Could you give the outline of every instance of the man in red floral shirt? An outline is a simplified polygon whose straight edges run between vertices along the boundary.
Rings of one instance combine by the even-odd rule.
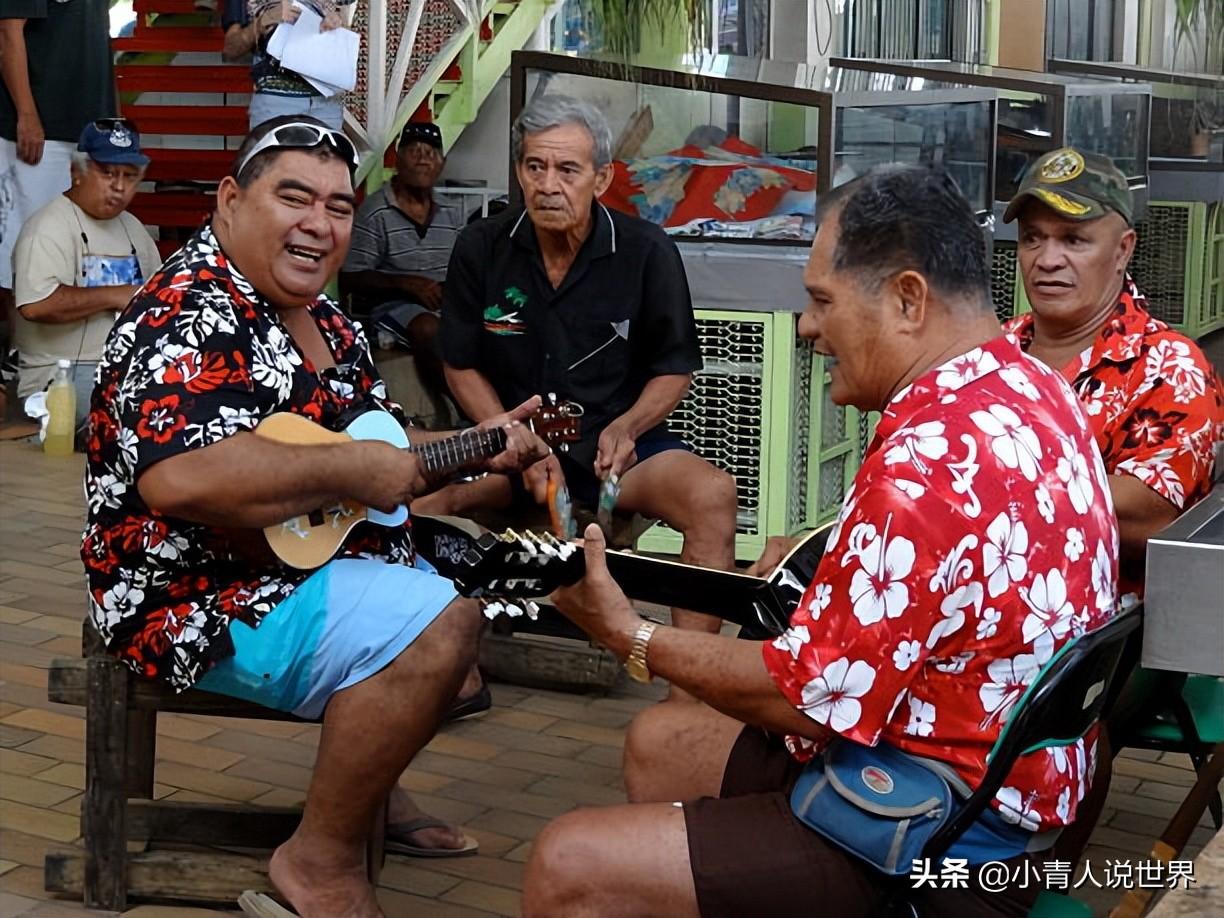
[[[1060,372],[1081,398],[1104,462],[1119,523],[1121,551],[1121,589],[1124,605],[1141,596],[1147,540],[1211,490],[1215,445],[1224,435],[1224,391],[1212,366],[1194,342],[1148,314],[1145,299],[1126,269],[1137,239],[1132,225],[1133,203],[1125,176],[1105,157],[1065,148],[1048,153],[1033,163],[1004,216],[1005,223],[1018,219],[1018,260],[1032,311],[1007,323],[1027,353]]]
[[[1120,532],[1120,596],[1124,608],[1142,599],[1147,540],[1209,492],[1213,476],[1215,446],[1224,436],[1224,387],[1196,343],[1149,315],[1143,296],[1126,269],[1136,243],[1132,198],[1125,176],[1105,157],[1064,147],[1034,161],[1004,215],[1005,221],[1018,220],[1018,260],[1032,311],[1007,323],[1027,353],[1059,371],[1080,396],[1105,465]],[[1185,675],[1135,669],[1109,718],[1109,736],[1102,739],[1102,764],[1093,793],[1084,806],[1095,813],[1103,806],[1110,779],[1110,752],[1122,748],[1129,731],[1155,713],[1179,692]],[[1059,854],[1074,859],[1088,839],[1079,829],[1063,840]]]
[[[89,512],[81,550],[88,577],[91,619],[109,650],[137,672],[184,690],[191,685],[323,721],[320,747],[300,826],[272,855],[269,878],[303,918],[381,915],[363,867],[363,845],[374,816],[415,754],[432,736],[474,659],[480,614],[474,602],[458,598],[452,584],[414,556],[409,527],[362,525],[338,557],[314,571],[294,570],[247,550],[262,529],[346,500],[387,511],[444,482],[413,452],[373,440],[297,446],[250,433],[269,414],[290,411],[334,430],[371,408],[403,415],[388,399],[362,335],[320,291],[344,260],[352,224],[355,150],[344,136],[303,115],[264,122],[243,142],[232,173],[219,184],[215,214],[134,297],[107,339],[92,400],[86,484]],[[489,462],[490,469],[512,471],[545,455],[541,442],[503,416],[509,448]],[[390,821],[439,827],[400,794],[392,797]],[[407,433],[414,446],[437,437],[415,428]]]
[[[803,763],[834,740],[869,746],[884,744],[944,763],[971,786],[981,781],[988,753],[1027,685],[1065,642],[1108,621],[1116,607],[1117,533],[1104,470],[1075,395],[1061,378],[1003,336],[991,310],[984,240],[969,207],[949,177],[915,166],[871,171],[827,200],[804,279],[810,299],[798,331],[831,360],[832,400],[882,412],[876,436],[842,508],[819,567],[782,636],[764,645],[644,624],[606,571],[597,530],[587,530],[587,576],[556,596],[560,608],[605,646],[695,695],[705,706],[656,705],[635,720],[625,750],[629,806],[572,812],[555,821],[536,839],[524,884],[524,914],[787,915],[819,911],[840,916],[869,915],[889,888],[881,874],[797,821],[787,799]],[[1017,871],[1077,818],[1077,806],[1092,781],[1096,731],[1074,745],[1021,757],[988,811],[948,853],[973,865],[1000,859]],[[971,870],[965,888],[916,891],[923,914],[1024,914],[1037,888],[985,893]]]

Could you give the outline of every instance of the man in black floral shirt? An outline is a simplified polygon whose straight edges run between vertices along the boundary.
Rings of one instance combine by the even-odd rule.
[[[338,557],[313,573],[288,569],[242,549],[260,529],[345,499],[389,510],[438,485],[413,453],[374,440],[315,446],[291,446],[249,433],[267,415],[287,410],[335,430],[364,409],[379,408],[400,416],[376,374],[364,338],[320,292],[346,255],[353,217],[353,146],[312,118],[290,117],[265,122],[248,137],[218,191],[215,215],[147,284],[122,314],[107,342],[91,407],[86,484],[89,512],[82,550],[89,581],[91,618],[110,650],[143,676],[228,694],[324,721],[318,757],[300,828],[271,858],[270,878],[301,916],[380,915],[362,866],[362,845],[372,818],[415,753],[431,738],[474,659],[480,617],[477,607],[413,555],[409,529],[363,526]],[[548,449],[515,420],[534,405],[528,404],[493,422],[505,426],[509,447],[487,467],[508,472],[540,459]],[[393,819],[412,806],[402,796],[393,800]],[[413,429],[413,444],[435,438]]]

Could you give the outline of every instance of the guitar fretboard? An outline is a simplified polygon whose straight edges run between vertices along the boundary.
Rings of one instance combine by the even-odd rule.
[[[478,460],[496,455],[506,449],[506,435],[502,429],[470,430],[448,438],[411,448],[420,458],[427,473],[441,475],[461,469]]]

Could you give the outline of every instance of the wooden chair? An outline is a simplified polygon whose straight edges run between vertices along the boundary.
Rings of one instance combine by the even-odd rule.
[[[153,800],[157,715],[168,712],[281,721],[301,721],[294,716],[221,695],[195,690],[178,693],[165,684],[141,678],[102,650],[101,640],[89,624],[85,626],[83,658],[54,660],[49,673],[48,700],[86,707],[86,786],[82,807],[83,848],[52,849],[45,858],[45,888],[54,893],[83,894],[86,906],[123,912],[129,898],[232,903],[244,889],[272,891],[264,863],[248,855],[220,850],[187,849],[183,845],[268,850],[290,837],[301,816],[294,808],[179,803]],[[372,827],[367,849],[367,874],[375,885],[384,860],[385,806]]]

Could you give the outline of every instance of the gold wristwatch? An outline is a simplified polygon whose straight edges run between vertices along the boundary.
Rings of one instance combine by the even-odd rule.
[[[629,653],[624,664],[630,677],[636,681],[648,684],[652,679],[652,675],[647,665],[647,652],[649,642],[657,626],[654,621],[644,620],[638,627],[633,636]]]

